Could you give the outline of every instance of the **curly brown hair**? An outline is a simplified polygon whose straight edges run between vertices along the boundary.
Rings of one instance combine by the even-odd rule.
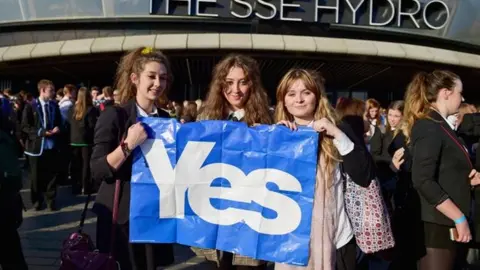
[[[135,98],[137,92],[136,87],[130,79],[130,75],[134,73],[138,75],[142,72],[146,64],[150,62],[157,62],[164,65],[167,71],[169,77],[167,86],[159,98],[160,100],[167,99],[166,97],[172,81],[172,73],[168,59],[161,51],[147,48],[145,47],[141,47],[127,53],[127,54],[123,56],[117,69],[116,76],[116,89],[119,89],[120,93],[120,103],[124,103]]]
[[[231,69],[235,67],[241,68],[244,72],[249,85],[248,95],[244,107],[245,114],[243,121],[250,126],[256,123],[265,124],[272,124],[272,118],[268,106],[268,97],[266,92],[262,85],[260,71],[257,62],[253,58],[239,54],[230,54],[221,60],[215,67],[213,71],[212,78],[206,100],[203,107],[201,115],[199,115],[199,119],[221,120],[228,118],[229,105],[223,93],[227,86],[226,78]]]

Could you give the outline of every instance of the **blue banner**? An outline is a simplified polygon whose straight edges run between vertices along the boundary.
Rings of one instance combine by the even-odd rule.
[[[182,124],[173,119],[143,118],[149,138],[135,150],[131,186],[130,241],[138,243],[177,243],[189,246],[217,249],[268,261],[307,266],[309,255],[310,231],[316,172],[318,141],[318,134],[309,128],[302,128],[294,133],[283,126],[269,126],[263,125],[250,128],[243,123],[226,121],[205,121]]]

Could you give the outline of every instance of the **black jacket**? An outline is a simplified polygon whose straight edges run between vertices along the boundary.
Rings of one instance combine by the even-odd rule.
[[[73,115],[75,106],[73,106],[68,113],[68,118],[70,133],[70,144],[82,144],[93,145],[93,139],[94,131],[98,116],[98,111],[95,107],[91,106],[87,108],[86,112],[83,118],[79,120],[76,120]]]
[[[45,132],[56,127],[60,128],[60,133],[56,135],[49,137],[54,140],[54,149],[58,149],[59,145],[58,140],[62,132],[64,132],[62,121],[62,119],[58,105],[54,101],[49,101],[48,104],[51,118],[49,121],[50,126],[45,129],[43,127],[43,112],[40,101],[37,99],[30,104],[26,102],[22,117],[21,126],[22,132],[26,135],[25,146],[25,154],[33,156],[40,156],[43,152],[45,141]]]
[[[344,132],[355,145],[353,150],[348,154],[342,157],[342,161],[343,171],[348,174],[355,183],[363,187],[368,187],[373,179],[376,177],[375,167],[372,156],[370,154],[365,144],[363,136],[363,121],[362,117],[348,116],[343,118],[338,127]]]
[[[412,181],[415,188],[419,194],[421,203],[422,219],[424,221],[449,226],[454,226],[454,222],[438,211],[435,207],[447,199],[450,198],[465,215],[469,215],[471,199],[470,192],[470,182],[468,177],[473,167],[464,146],[462,142],[441,115],[434,111],[429,114],[429,118],[423,119],[416,121],[412,128],[411,141],[413,151],[412,172]]]
[[[132,155],[128,157],[121,167],[116,171],[111,168],[106,159],[107,155],[117,148],[126,134],[130,126],[137,122],[137,111],[135,99],[122,106],[107,106],[105,110],[101,113],[95,127],[94,138],[94,146],[90,164],[93,179],[97,184],[101,183],[93,210],[98,215],[103,215],[112,216],[113,200],[115,192],[115,183],[116,179],[120,179],[122,183],[119,202],[118,223],[123,224],[127,223],[129,219],[130,201],[130,184],[132,168]],[[168,112],[158,109],[159,117],[169,118]]]

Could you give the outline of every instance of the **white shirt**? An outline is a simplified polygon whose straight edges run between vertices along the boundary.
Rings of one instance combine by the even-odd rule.
[[[237,121],[241,121],[245,115],[245,113],[244,109],[239,109],[241,110],[234,111],[230,111],[228,115],[229,118],[231,118],[235,117],[239,120]],[[233,113],[233,117],[232,115]]]
[[[144,117],[151,117],[155,115],[158,115],[158,109],[154,106],[153,105],[152,111],[153,112],[149,114],[142,109],[138,104],[136,104],[137,114],[137,116]]]
[[[335,200],[336,210],[335,208],[336,218],[336,224],[334,242],[337,250],[347,244],[354,236],[353,228],[351,224],[345,208],[345,204],[343,184],[343,180],[339,166],[337,165],[333,175],[334,179],[332,180],[333,185],[331,189],[331,194]],[[342,131],[342,135],[338,139],[334,139],[333,142],[342,157],[350,153],[354,148],[354,144]],[[312,127],[313,125],[313,121],[307,126]]]

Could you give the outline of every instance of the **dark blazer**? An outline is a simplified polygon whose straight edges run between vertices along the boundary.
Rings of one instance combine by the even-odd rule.
[[[76,120],[73,115],[75,106],[74,106],[69,110],[67,120],[69,124],[70,134],[70,144],[84,144],[93,145],[93,135],[99,112],[96,108],[92,106],[88,107],[85,114],[83,118],[79,120]]]
[[[383,139],[383,135],[379,127],[375,126],[375,130],[374,135],[370,138],[369,142],[370,146],[370,152],[374,160],[376,161],[382,157]]]
[[[454,226],[454,222],[449,219],[437,210],[435,207],[447,199],[450,198],[465,215],[469,215],[471,199],[470,192],[470,182],[468,177],[473,167],[468,155],[462,142],[441,115],[432,110],[428,118],[416,121],[412,128],[411,141],[413,151],[412,172],[412,180],[414,187],[419,193],[421,205],[421,215],[423,221],[449,226]]]
[[[46,130],[43,127],[43,121],[44,117],[41,103],[37,98],[31,104],[26,102],[22,117],[21,126],[22,132],[26,135],[25,146],[25,154],[31,156],[41,156],[43,152],[45,141],[45,135],[46,131],[50,130],[57,126],[60,130],[60,133],[50,137],[49,138],[54,140],[54,149],[58,149],[59,146],[57,142],[60,135],[64,131],[63,127],[61,114],[58,105],[52,101],[48,101],[49,117],[50,115],[49,126]]]
[[[368,187],[373,179],[376,177],[374,162],[365,144],[361,130],[363,131],[363,119],[354,117],[345,117],[338,126],[354,144],[354,149],[348,154],[342,157],[343,162],[342,163],[343,171],[348,174],[355,183],[363,187]]]
[[[112,215],[113,204],[113,200],[115,192],[115,182],[118,178],[122,181],[120,196],[118,218],[118,223],[123,224],[127,223],[129,219],[130,201],[130,185],[132,166],[132,155],[128,157],[121,167],[116,171],[111,168],[106,159],[107,155],[116,149],[127,134],[128,128],[132,125],[137,122],[137,111],[135,99],[122,106],[107,106],[101,114],[95,126],[93,151],[90,164],[93,179],[97,184],[101,184],[96,199],[93,210],[97,215]],[[169,118],[168,112],[158,109],[159,117]]]

